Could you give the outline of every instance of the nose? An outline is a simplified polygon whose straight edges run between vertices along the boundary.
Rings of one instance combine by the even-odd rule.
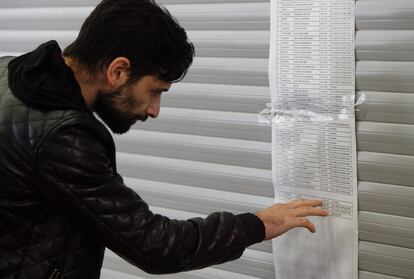
[[[161,94],[157,94],[157,96],[154,96],[151,101],[151,102],[147,108],[146,113],[149,117],[153,118],[157,118],[160,112],[160,108]]]

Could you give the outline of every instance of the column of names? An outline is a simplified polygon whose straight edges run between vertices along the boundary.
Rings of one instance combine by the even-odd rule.
[[[281,107],[288,109],[307,109],[311,107],[318,112],[335,113],[340,113],[342,109],[353,104],[354,84],[348,82],[354,78],[354,61],[348,59],[354,56],[353,35],[353,7],[350,5],[351,1],[331,0],[279,0],[276,4],[276,11],[275,22],[277,30],[277,39],[275,43],[276,53],[275,76],[277,83],[274,101]]]

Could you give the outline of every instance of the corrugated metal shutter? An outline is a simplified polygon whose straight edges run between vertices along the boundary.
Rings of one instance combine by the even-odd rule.
[[[254,211],[272,203],[272,193],[270,153],[270,127],[257,125],[257,112],[270,98],[267,75],[269,3],[262,1],[195,1],[163,1],[169,9],[185,27],[196,46],[196,56],[195,63],[184,81],[173,86],[170,93],[165,94],[160,117],[124,136],[117,137],[119,150],[118,160],[123,173],[130,178],[128,182],[158,211],[177,218],[184,218],[202,215],[219,210],[237,212]],[[201,271],[190,272],[186,275],[169,275],[165,278],[275,278],[270,242],[250,247],[240,260]],[[150,278],[108,254],[106,267]]]
[[[270,99],[267,74],[268,53],[269,3],[265,1],[185,0],[167,0],[158,2],[164,4],[185,27],[196,46],[197,56],[188,77],[182,83],[174,85],[164,96],[160,118],[135,128],[129,133],[116,139],[118,150],[117,156],[119,169],[129,186],[136,190],[151,206],[154,211],[176,218],[187,218],[224,210],[236,213],[256,211],[272,203],[273,192],[271,178],[270,127],[258,125],[257,113]],[[22,52],[30,50],[43,41],[54,38],[64,47],[74,39],[83,20],[98,1],[62,0],[56,1],[0,0],[0,52]],[[215,267],[183,274],[161,276],[161,278],[220,278],[226,279],[261,278],[274,278],[273,258],[270,243],[262,243],[249,248],[240,260]],[[102,278],[160,278],[145,274],[107,250]]]
[[[158,119],[135,129],[125,136],[117,137],[119,167],[127,182],[151,204],[153,210],[177,218],[185,218],[204,215],[216,210],[228,210],[234,212],[254,211],[271,203],[273,194],[270,165],[270,127],[258,126],[256,113],[270,99],[267,76],[269,25],[269,1],[215,0],[166,0],[158,2],[166,5],[186,28],[197,49],[197,58],[187,78],[164,96],[162,113]],[[366,96],[366,103],[359,107],[357,133],[359,155],[358,159],[360,224],[360,279],[414,278],[414,57],[414,3],[410,0],[379,1],[375,0],[361,0],[357,3],[357,94]],[[45,40],[55,38],[64,46],[74,39],[82,21],[99,1],[67,0],[37,0],[1,0],[0,5],[0,55],[26,52]],[[275,278],[270,243],[263,243],[249,248],[240,260],[219,266],[185,274],[163,276],[167,278]],[[147,275],[126,263],[108,251],[102,278],[161,278]]]
[[[358,151],[359,203],[359,234],[360,240],[359,267],[362,271],[360,278],[366,279],[377,278],[414,278],[414,124],[414,2],[410,0],[373,0],[369,1],[361,0],[356,2],[356,48],[357,66],[356,73],[357,95],[366,95],[366,103],[362,105],[358,117],[357,129]],[[395,277],[387,277],[368,275],[369,271]]]

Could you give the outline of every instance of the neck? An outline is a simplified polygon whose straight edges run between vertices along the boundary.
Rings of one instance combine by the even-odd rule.
[[[92,110],[93,108],[94,103],[96,99],[98,91],[98,87],[96,85],[94,81],[86,71],[81,69],[74,59],[70,57],[63,56],[66,65],[71,68],[78,83],[80,87],[81,91],[81,93],[87,106]]]

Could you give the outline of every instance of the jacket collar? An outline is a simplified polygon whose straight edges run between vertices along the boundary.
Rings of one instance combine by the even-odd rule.
[[[86,111],[90,111],[84,100],[78,83],[76,80],[72,71],[65,63],[61,55],[62,51],[56,41],[50,41],[41,45],[33,51],[13,59],[8,66],[9,74],[9,87],[15,96],[28,106],[41,110],[48,110],[69,109]]]

